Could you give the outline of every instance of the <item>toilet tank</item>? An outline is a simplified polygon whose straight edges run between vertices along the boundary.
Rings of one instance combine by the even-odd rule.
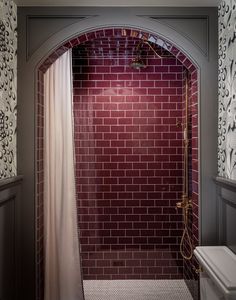
[[[219,289],[205,271],[203,271],[200,275],[200,299],[203,300],[225,300],[225,298],[221,291]]]
[[[203,271],[200,276],[200,290],[201,300],[236,300],[236,256],[228,247],[222,246],[199,246],[193,251],[199,263],[202,267]]]

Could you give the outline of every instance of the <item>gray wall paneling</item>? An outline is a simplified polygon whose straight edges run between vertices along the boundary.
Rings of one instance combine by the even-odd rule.
[[[21,267],[20,263],[21,259],[21,249],[20,210],[20,187],[21,177],[16,177],[0,181],[0,267],[0,299],[11,300],[15,300],[19,299],[20,289],[21,284],[20,281]]]
[[[219,177],[216,178],[217,190],[217,201],[218,232],[219,236],[218,237],[218,245],[226,245],[236,254],[236,237],[235,233],[236,225],[236,182],[232,180],[226,179]]]
[[[201,220],[199,225],[200,229],[200,239],[202,244],[213,244],[217,242],[216,191],[212,178],[217,175],[217,109],[218,105],[217,90],[217,8],[141,8],[137,7],[115,8],[104,7],[62,8],[44,8],[40,7],[24,8],[18,7],[18,37],[19,41],[18,60],[18,166],[20,174],[24,174],[22,206],[22,217],[24,221],[22,226],[24,277],[25,282],[23,300],[33,300],[35,296],[35,199],[36,192],[35,177],[35,118],[37,110],[36,105],[37,68],[46,57],[61,44],[71,38],[100,28],[119,27],[133,27],[159,35],[172,43],[189,56],[198,68],[199,80],[199,150],[200,210]]]

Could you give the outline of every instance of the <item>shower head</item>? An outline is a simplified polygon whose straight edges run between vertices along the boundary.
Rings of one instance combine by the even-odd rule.
[[[144,40],[140,41],[137,47],[136,48],[137,56],[131,61],[130,66],[131,68],[139,70],[142,69],[146,67],[146,65],[142,59],[141,56],[141,47],[143,44],[147,44],[149,47],[155,54],[158,58],[162,58],[156,51],[150,43],[149,41],[142,41]]]
[[[139,55],[133,59],[130,64],[130,66],[131,68],[139,70],[145,68],[146,66],[146,65]]]

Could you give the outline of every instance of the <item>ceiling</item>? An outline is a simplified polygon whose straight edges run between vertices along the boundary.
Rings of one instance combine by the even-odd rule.
[[[155,44],[150,43],[148,44],[144,42],[140,42],[140,39],[132,37],[124,37],[120,36],[120,37],[114,36],[116,37],[111,37],[97,38],[83,43],[73,48],[74,53],[77,57],[82,58],[87,58],[91,57],[98,58],[114,58],[123,57],[127,58],[132,57],[130,58],[136,57],[139,53],[143,57],[153,57],[158,59],[154,52],[154,51],[161,57],[166,57],[171,58],[169,57],[174,57],[171,53],[159,46]]]
[[[218,6],[220,0],[121,0],[117,1],[113,0],[15,0],[16,4],[20,6],[91,6],[95,7],[100,6],[135,6],[141,6],[145,7],[152,6],[163,6],[182,7],[186,6],[197,7]]]

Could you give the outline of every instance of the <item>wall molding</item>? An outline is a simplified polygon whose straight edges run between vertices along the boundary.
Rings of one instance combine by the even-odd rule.
[[[209,16],[205,15],[187,15],[189,16],[183,15],[138,15],[139,17],[148,18],[155,21],[163,24],[174,30],[183,36],[187,39],[208,59],[209,53]],[[195,40],[191,37],[190,33],[186,32],[185,27],[181,28],[176,26],[177,25],[167,21],[174,21],[175,23],[183,20],[187,20],[191,22],[206,21],[205,30],[205,35],[204,42],[199,40]],[[198,24],[195,25],[198,26]],[[205,41],[205,46],[204,44]]]
[[[96,15],[83,15],[77,14],[71,15],[59,14],[39,15],[29,14],[26,18],[27,25],[26,28],[26,59],[29,60],[30,58],[38,48],[37,46],[42,44],[48,40],[51,37],[62,29],[67,27],[73,24],[92,17],[96,17]],[[37,28],[37,22],[43,22],[41,21],[51,22],[51,30],[46,31],[42,30],[41,32],[42,36],[39,38],[38,34],[35,34],[34,29]],[[61,26],[58,24],[62,23]]]
[[[2,180],[0,180],[0,191],[4,190],[13,186],[17,185],[21,183],[23,179],[23,176],[21,175],[12,177]]]
[[[228,189],[236,192],[236,181],[234,180],[227,179],[223,177],[219,177],[217,176],[214,180],[219,187],[220,185],[220,187]]]

